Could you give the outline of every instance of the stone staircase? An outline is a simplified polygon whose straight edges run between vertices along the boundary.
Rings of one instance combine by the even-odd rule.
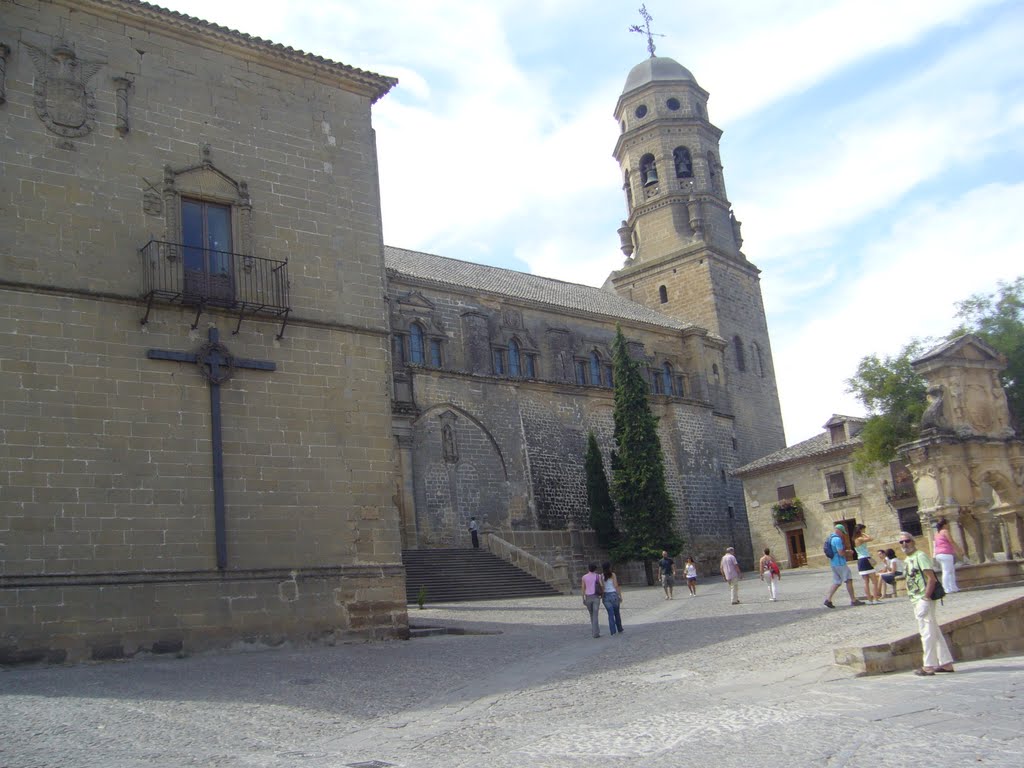
[[[484,549],[463,549],[403,550],[402,557],[406,570],[406,596],[409,604],[416,604],[421,585],[426,587],[426,604],[480,600],[499,600],[558,595],[558,591],[545,582],[508,563]]]

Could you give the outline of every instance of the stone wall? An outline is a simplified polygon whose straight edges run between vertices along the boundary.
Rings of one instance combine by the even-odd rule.
[[[388,84],[377,76],[276,49],[139,4],[76,2],[3,3],[0,40],[10,47],[0,124],[6,139],[0,183],[0,501],[0,622],[6,659],[28,652],[72,660],[159,647],[184,650],[250,638],[404,635],[406,628],[396,495],[397,478],[387,385],[390,358],[383,288],[383,260],[370,103]],[[142,248],[151,237],[180,243],[182,191],[231,208],[231,247],[247,256],[288,261],[291,313],[283,338],[280,318],[239,317],[212,306],[144,304]],[[214,533],[210,386],[195,363],[147,359],[149,348],[194,353],[214,326],[233,356],[273,362],[276,371],[239,369],[221,386],[227,566],[217,570]],[[70,55],[82,77],[60,89],[54,71]],[[58,94],[79,94],[58,111]]]
[[[615,327],[611,321],[516,304],[496,297],[472,296],[409,283],[394,275],[389,282],[394,327],[400,335],[414,320],[445,345],[441,368],[419,365],[396,367],[396,376],[409,379],[407,414],[398,418],[410,427],[417,547],[464,546],[469,516],[501,531],[589,528],[584,466],[587,434],[593,430],[602,448],[609,477],[613,427],[613,390],[606,386],[578,386],[574,380],[574,362],[596,349],[603,364],[610,364]],[[651,406],[657,418],[666,462],[666,479],[676,507],[676,526],[688,541],[689,551],[706,566],[717,563],[726,545],[736,545],[742,561],[751,562],[741,484],[730,475],[738,463],[731,419],[702,398],[651,395]],[[684,333],[636,326],[623,329],[640,358],[651,368],[666,361],[698,391],[704,391],[703,354]],[[536,379],[479,372],[480,348],[507,345],[510,334],[518,340],[525,354],[536,353]]]

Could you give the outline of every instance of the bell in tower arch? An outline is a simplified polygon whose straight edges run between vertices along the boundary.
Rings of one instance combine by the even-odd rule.
[[[653,162],[645,168],[643,185],[646,187],[657,185],[658,181],[657,169]]]

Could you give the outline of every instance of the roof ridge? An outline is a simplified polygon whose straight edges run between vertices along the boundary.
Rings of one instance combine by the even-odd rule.
[[[600,287],[560,279],[500,266],[492,265],[436,254],[430,252],[385,245],[384,248],[414,254],[420,254],[483,268],[503,271],[560,284],[581,287],[602,292],[604,294],[617,297],[626,301],[630,300],[607,291]],[[631,302],[642,307],[638,302]]]

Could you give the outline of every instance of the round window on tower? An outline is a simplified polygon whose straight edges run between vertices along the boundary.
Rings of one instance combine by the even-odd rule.
[[[676,97],[671,97],[666,101],[666,105],[669,110],[674,111],[678,111],[680,108],[680,102]]]
[[[636,108],[635,112],[635,116],[639,119],[643,118],[648,114],[648,109],[645,105],[641,104]]]

